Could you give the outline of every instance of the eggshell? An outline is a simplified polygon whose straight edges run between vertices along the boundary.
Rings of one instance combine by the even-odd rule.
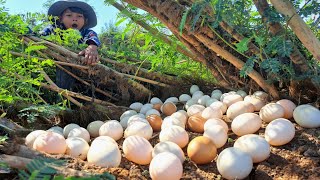
[[[179,101],[184,102],[186,102],[191,99],[191,96],[187,94],[181,94],[179,97]]]
[[[204,95],[198,99],[197,103],[201,105],[206,106],[206,102],[210,99],[210,96],[206,95]]]
[[[169,141],[176,143],[179,147],[183,148],[184,147],[188,144],[189,140],[189,136],[187,132],[183,128],[179,126],[173,125],[174,126],[170,126],[165,129],[162,130],[159,135],[160,142]]]
[[[215,90],[213,90],[211,94],[211,98],[213,98],[219,100],[221,98],[222,94],[221,90],[217,89]]]
[[[175,104],[171,102],[168,102],[164,103],[161,107],[161,112],[167,116],[169,116],[178,110],[177,109],[177,108]]]
[[[179,99],[176,97],[170,97],[166,99],[164,103],[171,102],[175,104],[179,102]]]
[[[66,140],[67,148],[65,154],[70,155],[70,156],[75,158],[79,158],[83,160],[85,160],[87,157],[87,153],[89,149],[90,146],[89,145],[84,139],[77,137],[72,137],[67,139]]]
[[[279,104],[274,103],[270,103],[268,104],[267,104],[260,109],[259,115],[260,117],[263,121],[268,123],[275,119],[279,118],[283,118],[284,116],[285,111],[283,107]]]
[[[200,90],[199,86],[195,85],[192,85],[190,88],[190,94],[195,94],[193,93]]]
[[[102,121],[94,121],[90,123],[89,123],[87,127],[87,131],[89,132],[90,136],[94,138],[99,136],[99,131],[100,127],[105,123]]]
[[[226,96],[236,94],[236,92],[234,91],[229,91],[231,92],[224,93],[222,94],[219,100],[223,102],[223,100]]]
[[[205,164],[209,163],[215,158],[217,154],[217,150],[214,144],[209,138],[203,136],[199,136],[191,140],[187,148],[187,152],[188,156],[191,160],[197,164]]]
[[[139,102],[134,102],[136,103],[132,103],[129,107],[130,108],[136,111],[136,112],[140,112],[141,108],[142,108],[143,104]]]
[[[149,170],[151,178],[155,180],[179,180],[182,176],[183,172],[183,168],[178,157],[175,155],[166,151],[155,156],[152,160],[149,167]]]
[[[253,95],[265,101],[267,101],[268,97],[268,94],[265,92],[261,91],[257,91],[253,93]]]
[[[79,128],[75,128],[70,131],[68,135],[68,138],[73,137],[78,137],[82,138],[87,142],[91,141],[90,140],[90,135],[88,131],[85,128],[81,127],[77,127]]]
[[[195,104],[191,106],[187,109],[187,113],[189,117],[198,113],[202,113],[202,112],[205,108],[204,106],[197,104]]]
[[[127,117],[130,117],[137,114],[138,113],[134,110],[128,110],[124,112],[120,117],[120,122],[123,118]]]
[[[135,123],[136,122],[143,122],[147,124],[149,124],[149,122],[144,118],[146,117],[139,116],[133,115],[135,116],[130,117],[127,122],[127,127],[130,126],[130,125]]]
[[[254,113],[245,113],[238,116],[233,120],[231,124],[231,128],[234,133],[239,136],[242,136],[248,134],[252,134],[259,130],[261,128],[262,122],[261,118],[256,114]]]
[[[64,154],[66,150],[67,147],[65,138],[61,135],[57,133],[51,132],[46,132],[48,133],[43,133],[38,136],[35,140],[33,144],[33,149],[38,150],[36,151],[44,152],[50,154]]]
[[[248,95],[244,97],[244,101],[253,104],[254,107],[254,111],[260,111],[260,110],[266,103],[266,102],[258,97],[252,95]]]
[[[150,103],[154,105],[157,104],[163,104],[162,100],[157,97],[153,97],[150,101]]]
[[[313,106],[306,104],[302,105],[300,105],[296,108],[295,109],[293,113],[294,120],[301,126],[307,128],[315,128],[320,127],[320,113],[319,109],[318,109]]]
[[[180,147],[176,144],[172,142],[168,141],[163,141],[165,142],[160,142],[154,146],[153,153],[152,151],[152,156],[153,158],[158,154],[165,152],[169,152],[174,154],[175,155],[180,159],[181,163],[183,163],[185,159],[185,157],[184,153]]]
[[[171,115],[171,117],[177,119],[185,124],[186,124],[187,120],[188,117],[186,112],[184,111],[185,112],[179,111],[176,112]]]
[[[219,155],[217,159],[217,168],[222,177],[230,180],[237,179],[243,179],[249,175],[252,170],[253,164],[251,156],[247,153],[237,148],[233,147],[229,147],[229,148],[224,149]]]
[[[247,93],[246,92],[242,90],[239,90],[235,93],[238,94],[244,98],[246,95],[247,97]]]
[[[197,100],[191,99],[189,99],[185,104],[185,106],[184,106],[187,111],[192,105],[193,105],[197,104]]]
[[[135,135],[143,137],[148,140],[149,139],[152,137],[153,130],[151,126],[147,123],[139,121],[136,122],[131,124],[127,127],[127,128],[124,133],[124,137],[127,138],[127,137]]]
[[[204,119],[200,114],[197,114],[190,116],[187,121],[187,126],[192,132],[203,133],[204,131],[204,124],[206,121],[205,117]]]
[[[161,117],[158,115],[152,114],[146,117],[146,118],[149,123],[151,126],[153,130],[153,131],[157,132],[155,131],[160,131],[161,129],[162,121],[163,121]]]
[[[223,116],[222,110],[220,108],[216,107],[207,107],[201,112],[201,116],[205,119],[218,118],[222,118]]]
[[[184,110],[178,110],[177,112],[184,114],[188,119],[188,115],[186,111]]]
[[[204,126],[204,130],[208,129],[209,128],[214,125],[221,125],[224,129],[226,132],[227,133],[229,129],[227,123],[221,119],[215,118],[211,118],[213,119],[209,119],[205,122]]]
[[[101,136],[95,139],[94,139],[91,145],[87,154],[87,160],[89,164],[93,164],[102,167],[108,168],[113,167],[117,167],[120,165],[121,159],[121,151],[120,151],[118,146],[114,140],[105,136]]]
[[[161,110],[161,105],[162,107],[163,103],[160,104],[159,102],[158,104],[154,104],[153,107],[153,109],[156,109],[159,113]]]
[[[207,100],[205,106],[208,107],[213,103],[219,101],[217,99],[211,98]]]
[[[169,116],[167,116],[167,118],[166,116],[162,122],[161,129],[165,129],[169,126],[176,125],[182,127],[184,129],[185,129],[185,125],[186,125],[184,122],[179,120],[179,119]]]
[[[152,158],[152,154],[153,148],[149,141],[142,137],[133,135],[135,136],[133,136],[127,137],[124,141],[122,145],[123,152],[125,156],[128,160],[138,164],[145,165],[149,164],[150,163]]]
[[[225,96],[222,101],[222,102],[226,104],[227,106],[228,107],[235,103],[235,102],[242,101],[243,101],[243,99],[240,95],[236,94],[230,94],[226,96]]]
[[[227,109],[226,116],[227,114],[227,119],[231,121],[236,117],[241,114],[246,113],[253,113],[254,111],[254,107],[251,103],[244,101],[239,101],[235,103],[228,107],[230,108]]]
[[[144,104],[141,108],[140,111],[140,113],[145,114],[146,114],[147,111],[153,108],[153,104],[147,103],[148,104]]]
[[[41,130],[36,130],[31,132],[26,136],[25,141],[25,143],[29,148],[33,148],[33,145],[36,138],[42,134],[47,133],[47,131]]]
[[[227,133],[223,127],[224,126],[218,125],[214,125],[208,128],[204,131],[203,136],[208,138],[215,144],[216,148],[220,148],[220,147],[224,146],[227,141],[228,137]]]
[[[293,116],[293,112],[296,107],[295,103],[294,103],[291,101],[287,99],[282,99],[276,102],[276,103],[281,105],[284,109],[285,113],[284,112],[284,116],[283,118],[287,119],[291,119]]]
[[[66,125],[63,130],[64,137],[67,138],[69,133],[72,129],[80,127],[79,125],[73,123],[69,123],[71,124]]]
[[[196,91],[196,93],[195,91],[193,95],[192,93],[192,99],[196,101],[196,102],[205,94],[201,91]]]
[[[294,125],[288,120],[283,118],[279,118],[272,121],[266,126],[265,133],[265,138],[268,143],[273,146],[280,146],[288,143],[293,139],[295,134],[295,130]]]
[[[155,109],[151,109],[147,111],[145,115],[148,116],[148,115],[152,115],[152,114],[160,116],[161,115],[159,111]]]
[[[220,101],[215,101],[217,102],[213,102],[209,107],[216,108],[220,108],[223,114],[225,114],[227,110],[227,108],[228,108],[226,104]]]
[[[252,157],[253,163],[257,163],[261,162],[265,160],[269,157],[270,153],[270,146],[268,142],[262,137],[258,136],[260,135],[253,134],[250,134],[242,136],[235,141],[234,146],[235,148],[239,148],[240,149],[244,152],[246,152]]]
[[[99,144],[100,141],[109,141],[116,145],[117,147],[118,145],[118,143],[112,138],[108,136],[100,136],[96,137],[91,143],[91,146],[95,144]]]
[[[112,138],[116,141],[122,138],[123,134],[123,129],[119,121],[115,120],[110,120],[102,125],[99,130],[99,135],[102,136],[108,136]]]
[[[46,131],[51,131],[59,134],[63,136],[64,136],[63,133],[63,128],[58,126],[54,126],[50,128]]]

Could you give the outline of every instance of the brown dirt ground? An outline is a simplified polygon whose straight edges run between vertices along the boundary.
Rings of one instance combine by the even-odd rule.
[[[320,135],[320,128],[308,129],[303,128],[295,124],[296,132],[294,139],[289,143],[283,146],[275,147],[271,147],[271,153],[268,159],[258,164],[255,164],[251,174],[245,179],[269,180],[273,179],[294,180],[320,179],[320,145],[319,141]],[[59,156],[55,158],[66,159],[68,163],[67,167],[80,171],[96,174],[100,174],[105,172],[109,172],[114,175],[117,179],[151,179],[148,172],[148,166],[138,165],[129,161],[123,156],[121,164],[118,168],[102,168],[92,165],[90,165],[85,161],[78,159],[71,158],[67,156]],[[223,179],[219,173],[216,166],[216,162],[214,161],[206,165],[197,165],[193,163],[187,158],[183,165],[183,175],[182,179]],[[153,138],[149,141],[154,145],[159,142],[158,133],[155,133]],[[233,145],[233,142],[229,141],[224,147],[218,149],[218,153],[224,149]],[[190,140],[201,134],[189,132]],[[263,136],[265,124],[257,133]],[[228,136],[234,140],[238,137],[231,133]],[[13,179],[15,176],[9,176],[3,179]],[[119,140],[118,142],[120,149],[123,140]],[[184,151],[186,155],[186,148],[183,148]]]

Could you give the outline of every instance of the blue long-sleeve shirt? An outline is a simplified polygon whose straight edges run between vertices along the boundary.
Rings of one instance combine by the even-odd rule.
[[[95,45],[100,46],[101,44],[100,39],[99,41],[98,36],[96,32],[90,29],[82,29],[80,32],[82,37],[79,41],[79,44],[84,43],[88,44],[92,44],[91,41],[92,43],[93,41]],[[53,25],[49,25],[43,29],[40,33],[40,35],[45,36],[55,33],[54,32],[55,27]],[[89,42],[90,40],[90,43],[87,42]]]

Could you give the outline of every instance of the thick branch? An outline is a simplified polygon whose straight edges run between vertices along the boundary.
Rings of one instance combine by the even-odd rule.
[[[169,25],[174,25],[173,29],[177,29],[175,30],[178,31],[179,22],[181,22],[183,8],[177,4],[177,2],[170,0],[160,2],[155,0],[151,0],[147,2],[127,0],[127,2],[135,6],[145,10],[152,14],[169,27]],[[200,29],[200,33],[198,32],[191,33],[202,43],[208,48],[225,59],[233,65],[240,70],[244,66],[244,62],[234,56],[226,50],[216,44],[201,32],[201,27]],[[260,74],[253,70],[252,72],[248,74],[258,85],[266,91],[270,93],[274,98],[279,98],[279,95],[275,87],[272,85],[267,84]],[[167,11],[171,11],[171,14],[165,14],[171,17],[159,18],[161,16],[167,12]],[[185,26],[189,33],[190,27],[186,26]],[[153,10],[155,7],[157,11]],[[174,24],[169,22],[171,20]]]
[[[153,28],[143,21],[140,20],[134,17],[131,12],[126,9],[120,4],[115,2],[115,3],[111,4],[124,14],[129,17],[136,23],[148,31],[152,34],[157,37],[160,37],[164,42],[173,47],[176,47],[176,50],[181,53],[191,58],[192,59],[196,59],[197,57],[192,53],[180,45],[175,43],[170,39],[166,36],[159,32],[157,29]]]
[[[269,8],[270,8],[268,2],[265,0],[253,0],[257,9],[262,17],[263,22],[268,24],[269,31],[274,35],[279,35],[285,33],[285,30],[279,22],[270,22],[270,21],[267,16],[265,16],[266,13]],[[290,54],[290,58],[293,62],[293,63],[297,65],[297,67],[301,72],[305,72],[309,69],[308,66],[306,58],[305,58],[297,48],[294,44],[294,47],[292,53]]]
[[[295,33],[300,40],[308,50],[309,50],[316,60],[320,61],[320,42],[303,20],[297,13],[291,2],[287,0],[271,0],[272,5],[275,7],[278,12],[284,15],[289,18],[288,23],[291,28]]]

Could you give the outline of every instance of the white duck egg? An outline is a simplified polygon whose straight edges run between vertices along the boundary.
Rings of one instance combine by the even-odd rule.
[[[257,163],[261,162],[265,160],[269,157],[270,153],[270,146],[268,142],[262,137],[258,135],[254,134],[250,134],[242,136],[235,141],[234,146],[236,148],[238,148],[245,152],[246,152],[252,157],[253,163]]]
[[[165,129],[161,130],[161,131],[159,135],[160,142],[169,141],[176,143],[179,147],[183,148],[184,147],[188,144],[189,140],[189,136],[185,129],[179,126],[173,125],[174,126],[170,126]]]
[[[283,118],[279,118],[272,121],[266,126],[265,133],[265,138],[270,145],[275,146],[280,146],[288,143],[293,139],[295,134],[295,130],[294,125],[288,120]]]
[[[99,130],[99,135],[102,136],[108,136],[112,138],[116,141],[122,138],[123,134],[123,128],[120,123],[119,121],[115,120],[110,120],[102,125]]]

